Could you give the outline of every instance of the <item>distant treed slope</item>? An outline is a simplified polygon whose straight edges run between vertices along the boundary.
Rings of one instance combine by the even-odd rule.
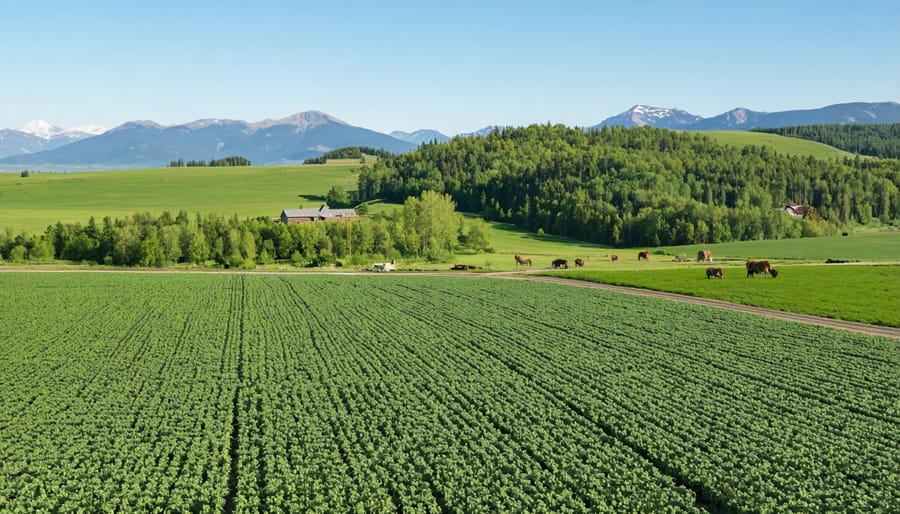
[[[650,128],[608,128],[586,132],[561,126],[535,126],[505,129],[483,137],[456,138],[443,145],[426,145],[415,151],[362,168],[358,188],[362,199],[381,198],[396,202],[429,189],[451,194],[461,210],[482,213],[489,219],[509,221],[528,228],[610,245],[663,245],[819,235],[845,223],[869,223],[874,217],[886,222],[900,222],[900,162],[847,159],[840,161],[785,155],[765,147],[721,145],[703,135]],[[778,209],[785,203],[808,204],[825,222],[793,218]]]
[[[395,154],[386,150],[367,147],[354,146],[350,147],[340,148],[326,152],[320,156],[305,159],[303,164],[322,164],[326,163],[328,159],[360,159],[365,155],[373,155],[382,158],[389,158],[395,155]]]
[[[791,127],[754,129],[757,131],[776,134],[820,142],[853,153],[884,158],[900,158],[900,122],[891,124],[865,125],[851,125],[839,124],[795,126]]]

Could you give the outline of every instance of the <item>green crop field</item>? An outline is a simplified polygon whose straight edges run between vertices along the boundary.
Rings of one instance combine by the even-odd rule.
[[[0,279],[0,511],[5,512],[772,512],[889,512],[900,495],[897,442],[900,425],[900,342],[696,306],[553,284],[481,278],[130,273],[3,273]]]
[[[333,185],[343,185],[348,189],[356,189],[356,174],[353,166],[318,166],[170,168],[105,172],[70,173],[33,173],[28,178],[10,173],[0,173],[0,229],[38,233],[57,221],[86,223],[90,217],[121,217],[145,211],[157,214],[167,210],[173,213],[183,210],[189,213],[216,213],[228,216],[251,217],[262,216],[277,217],[284,208],[317,207],[324,201],[324,196]]]
[[[672,269],[651,269],[643,271],[592,271],[572,270],[548,273],[557,276],[620,285],[631,286],[723,300],[748,305],[881,325],[900,327],[900,266],[860,266],[826,265],[776,266],[779,272],[777,279],[759,277],[747,278],[744,267],[723,267],[725,277],[721,280],[707,278],[705,272],[706,264],[688,268]]]
[[[805,156],[809,155],[821,159],[831,159],[849,157],[854,157],[854,154],[818,142],[766,133],[743,131],[704,131],[699,134],[707,136],[722,144],[742,147],[748,145],[767,146],[780,153]]]

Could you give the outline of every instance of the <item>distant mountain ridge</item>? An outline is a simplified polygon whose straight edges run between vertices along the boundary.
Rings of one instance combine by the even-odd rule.
[[[436,140],[439,143],[447,142],[452,138],[438,131],[429,129],[421,129],[410,133],[399,131],[392,131],[389,135],[398,139],[419,145],[423,143],[429,143]]]
[[[172,126],[164,126],[152,121],[129,121],[102,134],[50,150],[27,154],[10,156],[0,159],[0,163],[22,165],[60,164],[79,165],[97,164],[162,166],[177,159],[189,159],[205,160],[237,155],[245,157],[257,164],[288,162],[299,162],[336,148],[351,146],[365,146],[384,149],[394,153],[401,153],[415,149],[417,145],[371,130],[350,125],[321,111],[307,111],[279,119],[268,119],[257,122],[222,119],[205,119]]]
[[[623,126],[627,127],[640,126],[686,130],[748,130],[756,128],[777,128],[789,126],[820,124],[875,124],[900,122],[900,103],[892,102],[855,102],[831,105],[816,109],[795,110],[775,112],[761,112],[739,107],[710,118],[703,118],[682,110],[638,105],[618,115],[606,119],[590,128],[600,128],[606,126]]]
[[[354,146],[378,148],[394,153],[412,151],[424,142],[446,142],[451,138],[435,130],[425,129],[410,132],[394,131],[390,135],[352,125],[320,111],[305,111],[282,118],[251,122],[227,119],[202,119],[167,127],[148,120],[129,121],[109,130],[97,125],[65,130],[38,119],[19,130],[0,129],[0,165],[65,165],[162,166],[174,160],[205,160],[240,155],[257,164],[301,162],[334,149]],[[704,118],[679,109],[637,105],[590,128],[610,126],[645,126],[682,130],[744,130],[804,125],[854,123],[860,124],[900,123],[900,104],[893,102],[856,102],[831,105],[817,109],[795,110],[770,113],[737,108],[710,118]],[[457,135],[463,137],[483,136],[504,128],[498,125],[490,125],[479,130]]]
[[[100,125],[91,125],[66,129],[51,124],[44,120],[35,120],[18,129],[0,129],[0,158],[13,155],[34,153],[61,147],[74,142],[106,132],[106,128]]]
[[[615,116],[608,118],[592,128],[599,128],[605,126],[622,126],[626,127],[647,126],[653,126],[658,128],[679,129],[704,119],[680,109],[654,107],[642,105],[636,105],[626,111]]]

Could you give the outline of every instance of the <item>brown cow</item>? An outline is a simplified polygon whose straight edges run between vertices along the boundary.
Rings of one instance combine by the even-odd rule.
[[[748,260],[745,264],[747,272],[747,278],[751,277],[756,274],[762,273],[764,276],[768,276],[771,271],[771,266],[768,260]]]
[[[650,252],[648,251],[640,251],[638,255],[638,261],[645,260],[649,262],[650,258]]]
[[[583,267],[584,265],[584,260],[580,258],[576,258],[574,262],[575,262],[576,267]]]
[[[613,254],[609,256],[612,262],[616,262],[618,259],[618,255]]]
[[[698,259],[697,257],[698,262],[713,262],[712,256],[711,255],[711,251],[707,250],[700,250],[698,253]]]
[[[551,262],[551,264],[554,269],[567,269],[567,261],[564,259],[557,259]]]
[[[724,271],[722,268],[718,268],[708,267],[706,270],[706,274],[707,278],[715,277],[720,279],[724,279]]]
[[[516,266],[526,266],[524,265],[530,266],[532,265],[532,261],[530,258],[521,256],[517,254],[515,257]]]

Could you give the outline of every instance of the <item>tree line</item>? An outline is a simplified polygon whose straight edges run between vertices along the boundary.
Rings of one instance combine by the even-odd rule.
[[[175,216],[168,212],[158,215],[139,213],[123,218],[104,217],[99,223],[93,216],[86,225],[59,222],[36,235],[0,233],[0,258],[14,262],[62,260],[124,266],[162,267],[181,263],[204,266],[249,268],[278,261],[289,262],[297,266],[325,266],[341,261],[350,264],[364,264],[372,261],[404,257],[446,260],[462,247],[481,252],[489,247],[487,224],[482,219],[465,224],[449,196],[433,192],[425,192],[420,196],[407,198],[403,209],[389,215],[381,215],[350,221],[316,222],[297,224],[284,224],[268,218],[241,219],[212,214],[190,216],[182,210]]]
[[[755,131],[805,139],[820,142],[852,153],[883,158],[900,159],[900,123],[892,124],[826,124],[797,126],[777,128],[760,128]]]
[[[721,145],[704,135],[646,127],[634,128],[610,127],[589,131],[550,124],[497,130],[484,137],[458,137],[445,144],[420,146],[417,150],[362,167],[357,183],[360,201],[378,198],[395,202],[429,189],[450,195],[462,211],[482,214],[486,219],[510,222],[525,228],[613,246],[651,246],[824,235],[836,232],[843,224],[900,223],[900,161],[865,159],[823,160],[779,153],[768,147]],[[803,204],[811,214],[800,220],[780,210],[784,204]]]
[[[251,160],[241,156],[231,156],[220,159],[212,159],[209,161],[199,160],[190,160],[186,162],[182,159],[175,160],[170,162],[166,167],[217,167],[240,166],[251,166]]]
[[[370,155],[378,157],[380,159],[387,159],[396,155],[384,149],[375,149],[370,147],[360,146],[353,146],[336,149],[326,152],[320,156],[305,159],[303,164],[325,164],[328,159],[363,159],[365,155]]]

